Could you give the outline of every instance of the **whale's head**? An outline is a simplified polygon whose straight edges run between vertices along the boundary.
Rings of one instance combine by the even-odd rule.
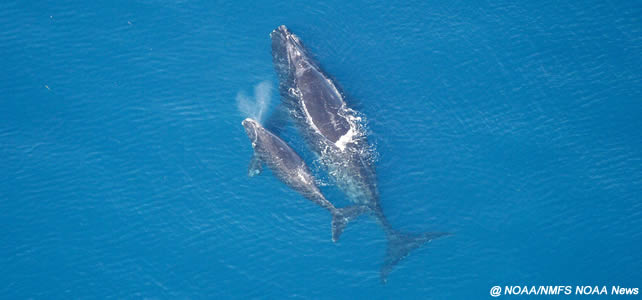
[[[246,119],[242,121],[242,125],[245,129],[246,133],[248,137],[252,142],[253,147],[254,147],[257,141],[259,132],[261,125],[255,120],[250,118],[246,118]]]
[[[279,75],[292,75],[296,70],[297,66],[302,66],[301,62],[309,60],[307,52],[305,48],[297,36],[292,33],[285,25],[282,25],[272,31],[270,35],[272,42],[272,54],[275,67]]]

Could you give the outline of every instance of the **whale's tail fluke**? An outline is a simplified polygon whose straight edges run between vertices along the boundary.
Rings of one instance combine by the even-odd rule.
[[[405,233],[391,230],[392,231],[387,232],[388,244],[386,255],[380,274],[382,282],[386,283],[387,277],[396,265],[412,251],[420,247],[434,239],[444,236],[451,235],[451,233],[441,232],[431,232],[420,234]]]
[[[368,211],[367,207],[361,206],[348,206],[350,207],[338,208],[332,212],[332,241],[337,242],[340,236],[348,223],[362,214]]]

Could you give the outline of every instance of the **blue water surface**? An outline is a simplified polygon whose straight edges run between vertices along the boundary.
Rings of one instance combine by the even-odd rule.
[[[493,285],[610,285],[642,288],[642,4],[637,1],[344,1],[68,1],[6,1],[0,2],[0,280],[0,298],[167,298],[459,299],[488,298]],[[296,33],[343,89],[351,106],[367,117],[370,140],[377,148],[378,181],[383,209],[395,227],[409,232],[448,231],[455,233],[415,251],[396,268],[384,286],[378,275],[387,244],[383,232],[372,218],[363,217],[349,226],[337,245],[330,241],[330,215],[278,181],[270,172],[251,179],[246,175],[252,147],[239,122],[246,116],[238,110],[237,97],[241,91],[251,98],[258,83],[278,84],[272,63],[269,33],[283,23]],[[282,135],[308,162],[321,181],[324,194],[339,207],[349,204],[347,200],[322,171],[290,124]],[[279,103],[278,91],[272,90],[271,107]]]

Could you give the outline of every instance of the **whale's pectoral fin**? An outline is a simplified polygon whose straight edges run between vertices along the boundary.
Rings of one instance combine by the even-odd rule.
[[[258,175],[262,172],[262,161],[255,152],[250,162],[248,169],[248,176],[251,177]]]
[[[337,242],[340,236],[348,223],[362,214],[368,211],[367,207],[363,206],[349,206],[351,207],[337,208],[333,214],[332,225],[332,238],[333,242]]]
[[[388,276],[395,266],[413,250],[420,247],[434,239],[444,236],[451,235],[451,233],[439,232],[434,233],[412,234],[395,231],[388,233],[388,246],[385,259],[380,274],[382,282],[385,283]]]

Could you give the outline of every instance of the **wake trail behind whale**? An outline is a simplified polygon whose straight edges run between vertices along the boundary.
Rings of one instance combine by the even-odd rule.
[[[237,106],[239,111],[243,117],[249,117],[254,119],[263,124],[265,120],[265,117],[270,108],[272,89],[272,83],[268,80],[261,82],[254,87],[254,93],[253,97],[246,95],[245,91],[241,91],[236,95]]]

